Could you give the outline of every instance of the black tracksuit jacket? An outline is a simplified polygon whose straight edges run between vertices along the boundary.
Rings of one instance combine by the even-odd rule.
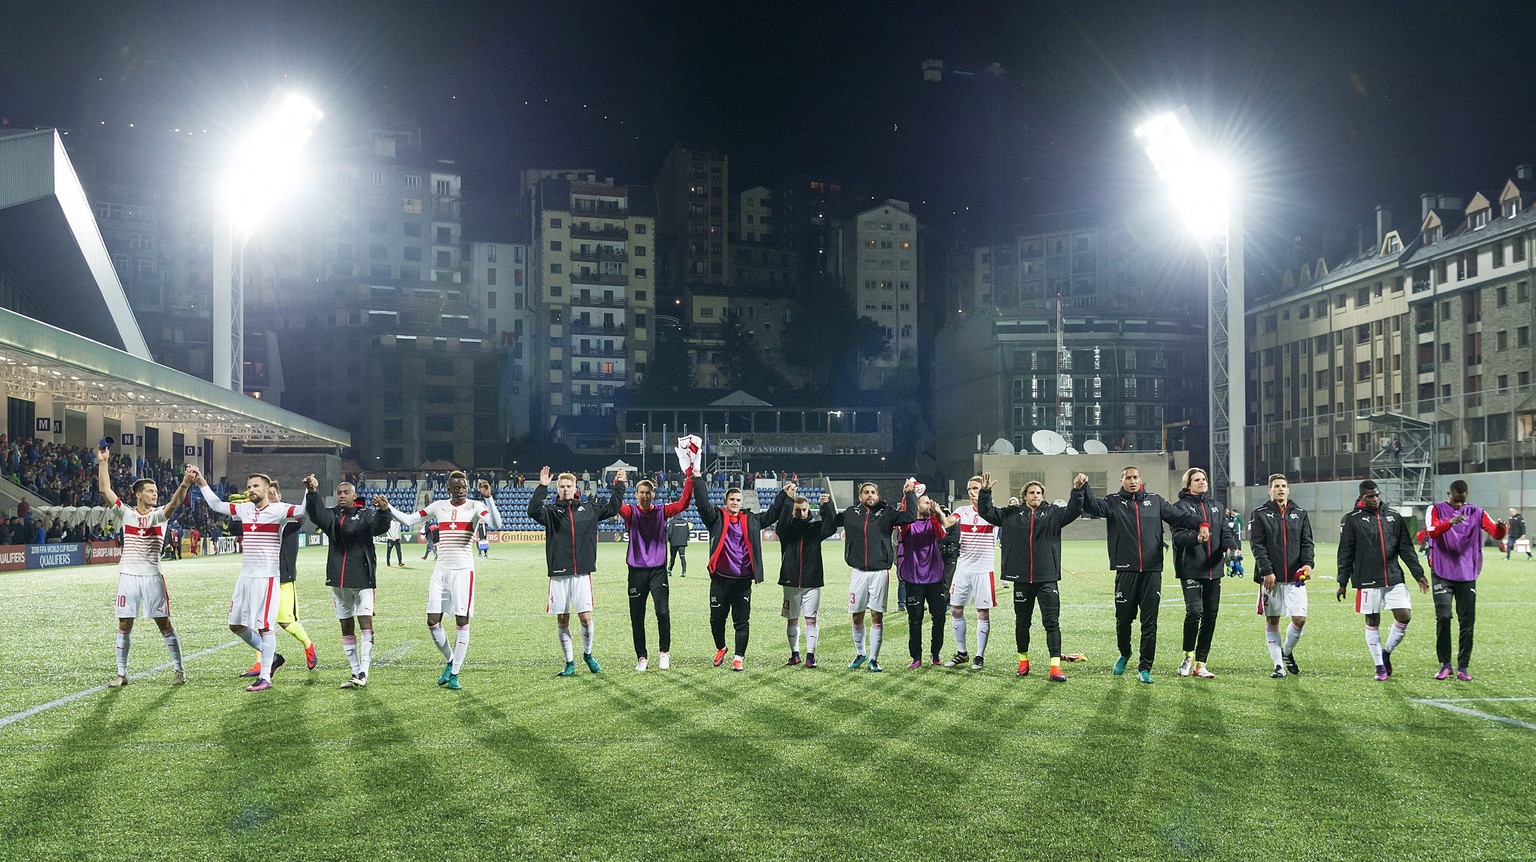
[[[1200,523],[1193,514],[1179,510],[1159,495],[1142,490],[1130,495],[1122,489],[1102,499],[1094,498],[1086,484],[1083,489],[1083,511],[1106,519],[1110,567],[1116,571],[1162,572],[1163,566],[1163,522],[1175,527],[1198,527]]]
[[[895,509],[880,501],[871,507],[866,507],[861,502],[835,514],[831,528],[842,526],[844,530],[844,556],[847,566],[868,571],[889,570],[894,564],[894,553],[892,545],[892,533],[897,526],[913,523],[916,519],[917,495],[909,491],[904,495],[903,506]]]
[[[1176,575],[1182,579],[1220,579],[1223,575],[1222,567],[1226,551],[1240,549],[1240,541],[1223,516],[1223,509],[1205,496],[1195,495],[1186,490],[1181,490],[1176,508],[1200,518],[1196,528],[1178,527],[1173,530],[1174,564]],[[1199,525],[1209,525],[1211,538],[1204,543],[1199,540]]]
[[[825,586],[822,556],[822,542],[835,533],[835,511],[830,502],[820,506],[820,519],[796,519],[793,514],[793,504],[782,490],[767,514],[777,518],[773,521],[781,550],[779,585],[798,589],[819,588]]]
[[[546,558],[549,577],[588,574],[596,569],[598,523],[616,516],[623,503],[626,485],[616,481],[606,504],[599,504],[595,498],[579,497],[563,502],[557,500],[546,505],[545,499],[550,488],[542,484],[535,489],[528,506],[528,516],[546,528]]]
[[[1337,554],[1338,571],[1337,580],[1340,587],[1352,582],[1356,589],[1391,587],[1406,582],[1399,560],[1406,565],[1416,580],[1423,581],[1425,577],[1409,530],[1399,513],[1381,508],[1374,511],[1360,507],[1344,515],[1341,521],[1341,536]]]
[[[1065,507],[1043,502],[1036,510],[1024,505],[995,508],[992,503],[992,490],[983,488],[979,493],[976,509],[982,519],[998,526],[1002,550],[1001,576],[1004,580],[1028,583],[1059,581],[1061,577],[1061,530],[1079,517],[1083,508],[1083,489],[1074,488]]]
[[[1314,566],[1314,546],[1309,517],[1306,512],[1293,502],[1289,502],[1283,514],[1272,499],[1253,511],[1250,521],[1250,551],[1256,562],[1253,575],[1255,582],[1262,583],[1266,575],[1275,574],[1278,582],[1295,582],[1300,568]]]
[[[328,539],[326,586],[356,589],[376,589],[376,553],[372,538],[387,532],[392,519],[388,511],[354,506],[322,508],[318,493],[306,493],[305,506],[307,517]]]

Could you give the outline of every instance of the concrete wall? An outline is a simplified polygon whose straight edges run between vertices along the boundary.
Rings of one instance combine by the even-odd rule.
[[[341,480],[341,459],[336,455],[305,453],[301,454],[260,454],[231,452],[228,457],[228,478],[236,491],[243,491],[246,476],[252,473],[265,473],[280,483],[284,501],[296,504],[302,502],[304,491],[301,479],[312,473],[318,478],[321,497],[328,503],[333,503],[335,487]]]

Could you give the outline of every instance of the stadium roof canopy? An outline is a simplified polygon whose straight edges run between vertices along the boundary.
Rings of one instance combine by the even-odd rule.
[[[158,427],[209,436],[225,436],[256,445],[349,446],[349,433],[153,362],[95,221],[95,216],[55,130],[49,129],[0,137],[0,385],[13,397],[34,400],[46,393],[55,405],[80,410],[94,406],[115,417],[133,416]]]

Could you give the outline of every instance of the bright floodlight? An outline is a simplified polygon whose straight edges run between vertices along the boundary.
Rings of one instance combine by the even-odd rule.
[[[1203,239],[1212,237],[1225,229],[1229,196],[1232,192],[1230,175],[1226,167],[1218,158],[1197,148],[1191,139],[1186,110],[1182,109],[1154,117],[1136,129],[1135,133],[1164,184],[1176,209],[1197,236]]]
[[[299,95],[279,87],[269,99],[253,127],[241,142],[228,168],[221,191],[225,210],[238,231],[248,235],[301,182],[303,166],[300,153],[323,116],[314,103]]]

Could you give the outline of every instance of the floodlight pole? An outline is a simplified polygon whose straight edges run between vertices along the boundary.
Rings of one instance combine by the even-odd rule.
[[[238,393],[243,393],[243,295],[246,241],[249,235],[236,236],[241,232],[231,217],[225,242],[215,242],[211,315],[212,319],[212,335],[213,383]]]
[[[1237,487],[1245,484],[1245,368],[1246,342],[1244,289],[1243,222],[1240,202],[1234,200],[1229,205],[1225,227],[1211,241],[1207,248],[1208,276],[1208,340],[1210,483],[1212,490],[1224,495],[1227,504],[1235,507]],[[1237,381],[1231,378],[1236,369]]]

